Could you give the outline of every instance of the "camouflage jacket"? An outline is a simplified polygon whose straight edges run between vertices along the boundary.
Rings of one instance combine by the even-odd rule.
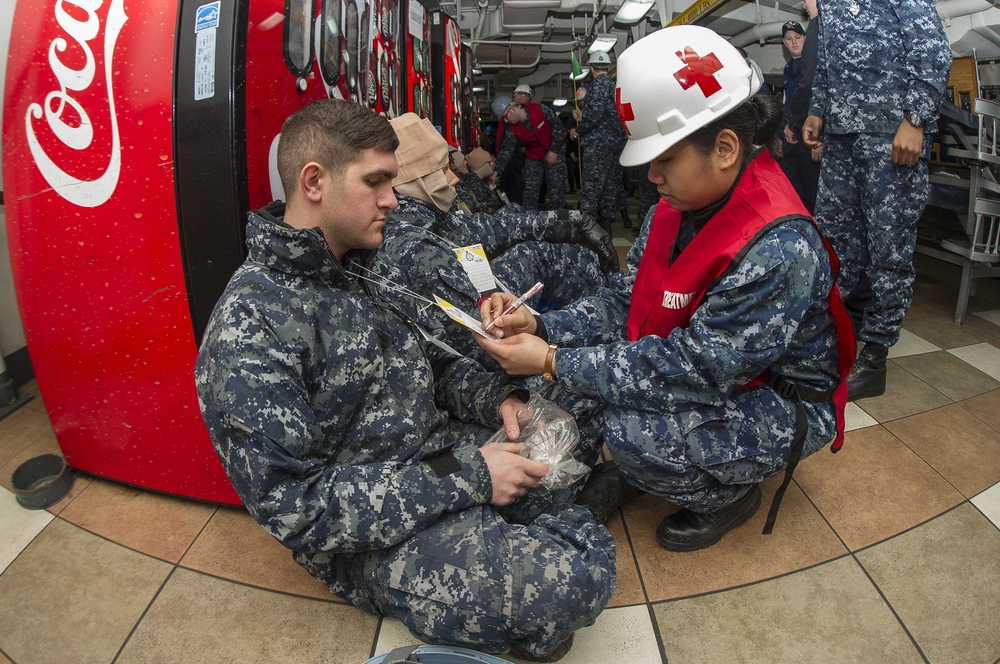
[[[593,80],[587,91],[586,104],[577,128],[581,138],[581,146],[585,148],[601,148],[621,152],[627,140],[624,128],[618,115],[615,102],[616,86],[614,81],[608,74],[603,74]]]
[[[251,213],[247,230],[248,258],[235,273],[212,315],[196,364],[196,380],[202,412],[220,459],[246,507],[260,524],[294,553],[296,560],[340,595],[363,606],[358,583],[361,562],[352,554],[394,546],[435,522],[442,514],[489,502],[492,490],[489,471],[478,449],[502,424],[497,411],[502,400],[517,389],[501,377],[487,374],[477,363],[450,355],[423,341],[410,322],[390,306],[369,296],[357,279],[338,263],[318,229],[293,229],[279,220],[283,207]],[[348,271],[360,255],[344,259]]]
[[[555,356],[556,378],[562,385],[613,404],[607,419],[612,428],[625,410],[645,411],[648,416],[691,409],[697,405],[720,406],[736,390],[768,368],[795,383],[819,389],[832,389],[836,384],[836,336],[833,320],[827,309],[827,296],[834,281],[820,236],[808,219],[791,219],[765,232],[730,271],[722,276],[695,311],[687,328],[673,330],[667,338],[651,335],[629,344],[626,338],[626,327],[635,275],[648,238],[651,214],[628,256],[627,273],[594,296],[540,317],[550,343],[561,344]],[[811,432],[828,440],[834,432],[833,408],[828,404],[806,404]]]
[[[824,118],[824,131],[835,134],[859,133],[878,134],[895,134],[903,118],[904,109],[914,111],[925,120],[925,133],[933,133],[949,76],[952,52],[933,0],[819,0],[819,38],[816,70],[809,113]]]

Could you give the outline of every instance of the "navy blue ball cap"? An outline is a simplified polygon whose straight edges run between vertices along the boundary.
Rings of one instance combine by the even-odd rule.
[[[789,21],[784,23],[782,27],[782,37],[790,30],[802,35],[806,34],[800,23],[793,21]]]

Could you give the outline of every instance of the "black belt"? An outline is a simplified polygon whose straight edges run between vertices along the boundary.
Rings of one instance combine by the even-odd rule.
[[[803,450],[805,437],[808,431],[808,424],[804,407],[804,402],[817,403],[828,403],[832,398],[836,389],[818,390],[792,383],[780,376],[770,372],[762,384],[772,389],[780,396],[796,400],[796,425],[790,453],[784,477],[774,496],[763,531],[764,535],[771,534],[783,496],[791,480],[794,471],[801,458]]]

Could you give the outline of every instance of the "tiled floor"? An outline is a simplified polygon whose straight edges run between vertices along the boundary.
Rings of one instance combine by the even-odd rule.
[[[1000,334],[1000,281],[983,280],[964,326],[950,322],[957,289],[957,268],[919,256],[916,297],[899,344],[892,349],[888,393],[850,405],[849,433],[842,453],[818,452],[799,466],[772,536],[760,535],[766,509],[709,550],[687,554],[667,553],[654,542],[654,526],[674,507],[647,496],[626,507],[610,524],[618,544],[619,585],[611,604],[594,626],[581,631],[564,663],[860,662],[991,663],[1000,657]],[[37,398],[0,423],[0,502],[0,663],[133,662],[359,663],[413,640],[397,621],[377,619],[341,602],[294,564],[289,554],[239,509],[207,505],[143,491],[94,478],[78,477],[71,495],[47,511],[23,510],[10,490],[10,474],[24,459],[59,449],[37,388],[27,385]],[[623,250],[632,235],[617,228]],[[765,505],[777,482],[764,484]]]

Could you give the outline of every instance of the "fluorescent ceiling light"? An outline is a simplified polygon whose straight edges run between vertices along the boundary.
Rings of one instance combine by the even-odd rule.
[[[589,75],[590,69],[589,67],[582,67],[580,75],[571,78],[578,81],[585,79]]]
[[[473,68],[472,70],[472,74],[475,75],[482,75],[484,71],[480,68]]]
[[[604,34],[606,35],[597,35],[591,44],[588,49],[588,53],[593,53],[597,51],[601,51],[610,52],[617,44],[617,36]]]
[[[481,86],[475,86],[471,89],[473,93],[478,93],[485,92],[485,87]]]
[[[614,18],[615,22],[621,24],[630,24],[638,22],[645,17],[654,4],[654,0],[625,0],[620,7]]]
[[[566,105],[567,103],[567,99],[563,98],[558,98],[553,100],[552,105],[556,107],[561,107]]]

